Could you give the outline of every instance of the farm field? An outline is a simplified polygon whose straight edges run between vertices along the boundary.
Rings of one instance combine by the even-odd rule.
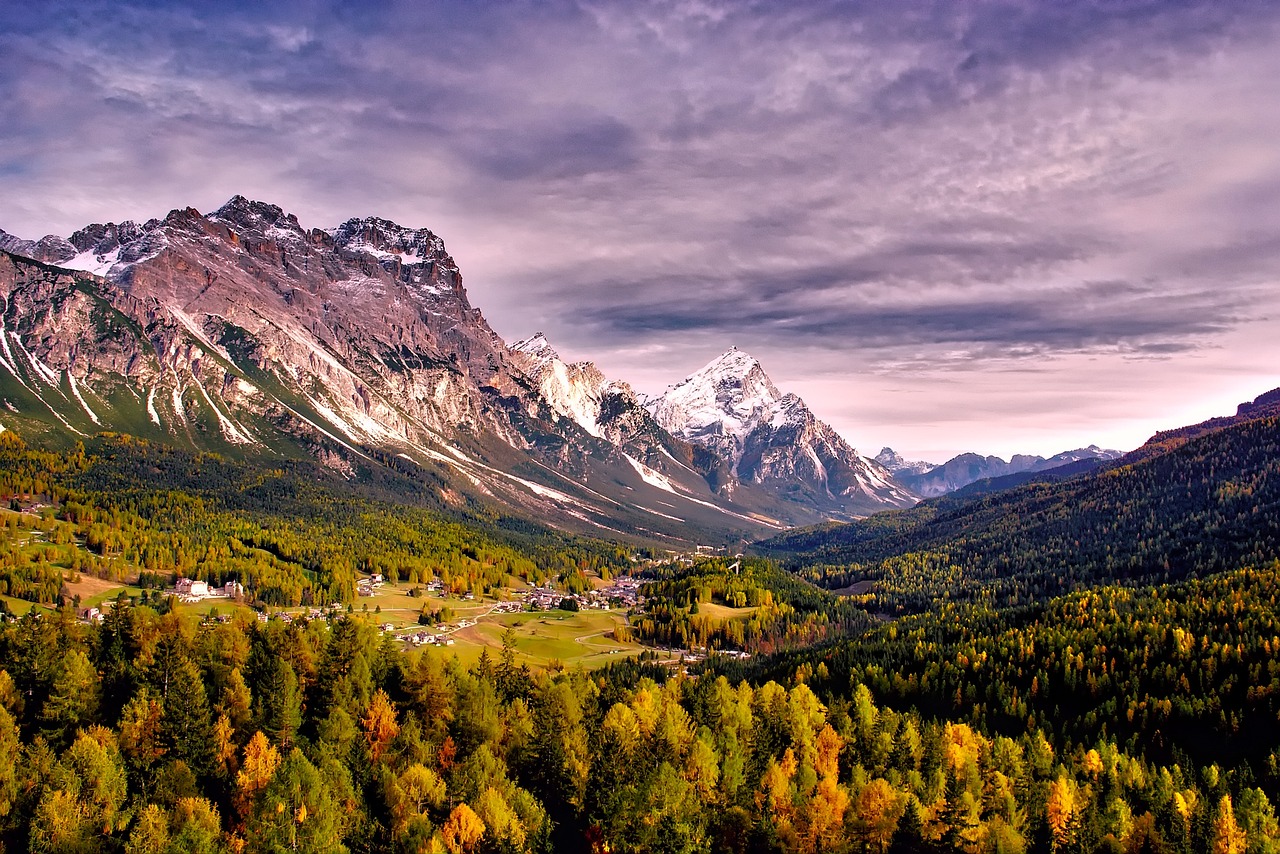
[[[634,642],[620,642],[607,635],[616,627],[625,623],[625,617],[621,613],[596,611],[571,612],[554,611],[495,614],[470,627],[461,629],[453,635],[456,643],[453,649],[466,664],[479,658],[481,651],[488,648],[492,657],[502,648],[502,636],[509,629],[514,632],[517,661],[535,667],[557,662],[569,667],[580,665],[589,668],[598,667],[642,651],[646,648]]]

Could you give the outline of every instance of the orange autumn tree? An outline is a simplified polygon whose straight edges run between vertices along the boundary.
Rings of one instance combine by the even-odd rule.
[[[378,762],[386,748],[399,732],[400,728],[397,722],[395,707],[383,689],[378,689],[372,698],[362,722],[365,737],[374,763]]]
[[[486,831],[485,824],[467,804],[463,803],[454,808],[440,831],[445,847],[452,854],[461,854],[472,851]]]

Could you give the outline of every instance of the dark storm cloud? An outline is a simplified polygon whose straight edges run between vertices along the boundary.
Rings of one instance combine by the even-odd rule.
[[[1123,282],[1091,282],[1045,298],[1014,298],[985,292],[965,301],[947,299],[921,304],[892,301],[877,303],[859,299],[821,300],[819,307],[774,298],[771,283],[751,282],[728,283],[694,278],[678,278],[652,282],[604,284],[598,304],[579,311],[580,320],[603,331],[637,334],[683,332],[730,337],[745,334],[776,347],[789,338],[831,343],[838,350],[841,342],[855,340],[863,347],[942,345],[970,345],[984,352],[1027,355],[1113,348],[1151,353],[1184,351],[1191,345],[1178,342],[1190,335],[1210,335],[1239,322],[1241,306],[1214,290],[1182,294],[1178,300],[1167,300],[1163,286]],[[830,288],[840,283],[835,272],[825,269],[797,273],[794,279],[818,288]]]

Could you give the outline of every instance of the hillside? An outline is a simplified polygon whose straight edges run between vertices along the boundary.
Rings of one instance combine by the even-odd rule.
[[[1280,418],[1265,417],[1242,420],[1151,454],[1139,453],[1105,470],[1049,483],[1032,483],[988,495],[934,499],[909,510],[879,514],[861,522],[789,532],[758,544],[759,550],[813,576],[825,576],[831,582],[873,581],[881,606],[890,611],[919,610],[936,601],[981,599],[997,605],[1035,601],[1093,584],[1114,581],[1141,583],[1171,581],[1280,557]]]

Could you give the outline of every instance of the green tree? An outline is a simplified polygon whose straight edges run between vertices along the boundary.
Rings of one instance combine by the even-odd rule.
[[[211,772],[216,749],[212,718],[200,670],[193,662],[184,658],[172,668],[168,691],[164,699],[164,712],[161,722],[161,734],[169,759],[184,761],[198,776]]]
[[[53,689],[41,712],[42,731],[51,744],[57,746],[69,743],[77,730],[92,723],[97,707],[99,685],[97,673],[87,655],[79,648],[70,648],[62,657],[56,671]]]
[[[255,696],[259,706],[259,717],[260,729],[275,743],[287,748],[292,745],[302,721],[302,695],[295,672],[290,664],[282,658],[275,658],[270,666],[268,682]]]
[[[273,852],[300,850],[325,854],[339,854],[346,851],[343,841],[344,834],[343,813],[330,788],[317,770],[299,749],[294,748],[278,769],[258,800],[247,826],[247,852]]]

